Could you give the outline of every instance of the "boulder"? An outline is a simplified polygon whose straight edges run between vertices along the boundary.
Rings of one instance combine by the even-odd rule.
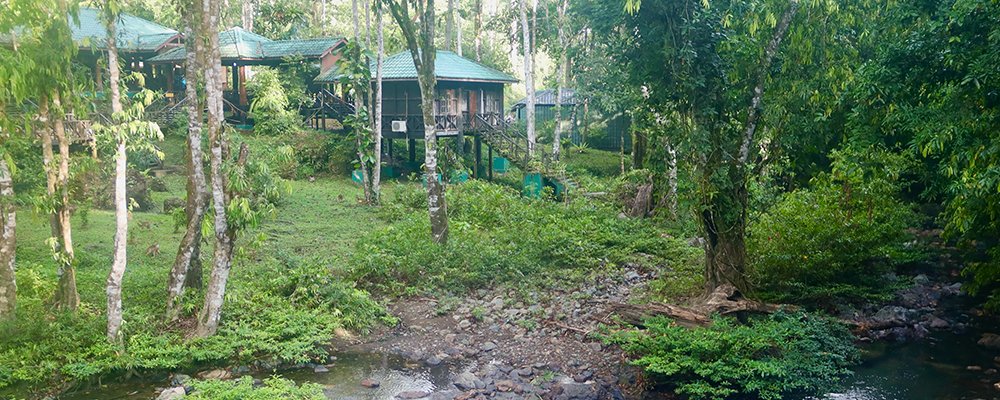
[[[376,380],[370,378],[366,378],[360,382],[360,385],[367,388],[376,388],[380,386],[380,382]]]
[[[198,374],[199,377],[206,380],[211,379],[223,380],[231,378],[233,376],[230,372],[223,369],[214,369],[216,370],[206,371]]]
[[[405,391],[396,395],[396,398],[399,399],[408,400],[427,398],[430,394],[429,392],[421,391]]]
[[[914,311],[900,306],[885,306],[873,315],[872,319],[873,319],[876,325],[888,327],[899,326],[905,326],[911,321]]]
[[[182,399],[186,396],[186,392],[184,387],[180,386],[166,389],[162,391],[156,399],[157,400],[171,400]]]
[[[172,197],[164,199],[163,204],[163,214],[170,214],[173,210],[178,209],[182,209],[186,206],[186,202],[184,199],[177,197]]]
[[[992,349],[1000,349],[1000,335],[992,333],[984,333],[981,338],[977,343],[981,346]]]
[[[482,382],[471,372],[464,372],[459,374],[458,374],[454,380],[453,385],[460,390],[466,391],[476,389],[477,387],[484,386]]]

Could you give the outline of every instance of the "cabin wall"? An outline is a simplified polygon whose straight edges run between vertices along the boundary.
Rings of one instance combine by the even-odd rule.
[[[459,125],[471,115],[478,114],[495,113],[502,114],[504,109],[503,100],[504,85],[500,83],[467,82],[455,81],[438,81],[434,115],[439,116],[447,115],[458,117]],[[384,81],[383,86],[383,136],[391,138],[409,137],[422,138],[424,132],[419,85],[416,81]],[[407,120],[407,133],[392,132],[392,121]]]

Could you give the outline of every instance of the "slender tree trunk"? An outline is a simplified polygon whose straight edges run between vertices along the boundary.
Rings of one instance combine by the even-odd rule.
[[[533,64],[533,50],[531,45],[532,41],[530,34],[526,8],[526,2],[529,0],[520,0],[520,16],[522,28],[523,42],[525,85],[527,96],[525,110],[526,108],[526,116],[528,148],[528,157],[533,159],[535,147],[537,141],[535,127],[535,94]]]
[[[70,138],[66,134],[64,122],[61,116],[53,120],[54,131],[58,144],[60,156],[57,174],[59,198],[56,213],[58,221],[61,246],[59,265],[57,272],[59,278],[56,296],[56,308],[61,310],[74,311],[78,308],[80,300],[78,295],[75,274],[75,258],[72,238],[69,185]],[[55,91],[52,98],[52,103],[55,108],[61,110],[61,93]]]
[[[558,12],[558,38],[560,46],[560,58],[557,75],[557,79],[555,115],[555,123],[552,154],[554,160],[559,160],[561,155],[561,143],[563,128],[562,106],[564,101],[563,94],[563,90],[566,84],[565,78],[568,74],[568,45],[565,30],[566,9],[568,8],[568,0],[563,0],[560,4]]]
[[[474,0],[474,30],[475,36],[474,41],[476,62],[482,62],[482,11],[482,0]]]
[[[358,159],[360,168],[362,175],[362,185],[365,204],[373,205],[373,198],[369,164],[365,162],[365,146],[362,139],[362,134],[358,131],[358,127],[355,127],[355,133]],[[361,37],[360,18],[358,4],[358,0],[352,0],[353,23],[355,43],[360,43]],[[360,113],[364,105],[362,97],[365,94],[361,91],[365,88],[359,87],[354,87],[354,102],[355,110],[354,117],[357,124],[360,119]]]
[[[14,202],[14,196],[11,171],[8,165],[6,157],[0,156],[0,320],[13,317],[16,309],[16,295],[17,289],[15,273],[16,243],[16,210]]]
[[[380,201],[381,188],[380,185],[382,154],[382,131],[383,75],[384,43],[384,22],[381,4],[375,7],[377,29],[376,80],[376,87],[374,107],[374,127],[373,131],[375,148],[374,154],[376,159],[373,166],[372,181],[372,185],[373,199],[377,205]]]
[[[415,24],[409,13],[410,1],[386,0],[392,14],[401,29],[417,71],[418,82],[421,93],[421,108],[423,119],[425,139],[425,168],[428,196],[428,207],[432,238],[435,243],[443,244],[447,242],[449,230],[447,210],[443,184],[437,179],[437,138],[434,117],[434,99],[436,95],[436,80],[434,64],[436,59],[435,36],[435,19],[434,0],[416,1],[412,3],[419,19],[419,24]]]
[[[668,157],[667,163],[668,181],[668,206],[672,219],[676,220],[678,217],[678,193],[677,189],[678,181],[678,167],[676,149],[669,143],[667,143],[666,150]]]
[[[254,0],[242,0],[241,20],[243,29],[249,32],[254,32],[254,19],[255,9]]]
[[[445,31],[445,35],[444,46],[443,50],[447,51],[451,51],[452,40],[454,40],[454,35],[453,37],[455,20],[454,15],[454,4],[455,0],[448,0],[447,5],[447,10]]]
[[[226,157],[227,140],[223,127],[223,111],[222,90],[224,79],[221,63],[218,36],[215,31],[215,27],[219,26],[220,11],[219,0],[204,0],[202,7],[202,23],[199,35],[205,44],[204,53],[205,88],[207,107],[207,128],[210,147],[211,192],[214,212],[214,230],[216,242],[213,260],[213,267],[205,295],[203,307],[199,315],[198,324],[193,336],[200,337],[207,337],[215,334],[219,326],[224,298],[231,267],[235,233],[230,227],[227,219],[226,210],[230,200],[227,190],[228,182],[224,169],[224,161]]]
[[[738,159],[741,165],[745,165],[748,161],[762,106],[762,102],[766,80],[779,46],[786,34],[792,20],[795,16],[799,8],[799,0],[792,0],[775,29],[765,50],[764,57],[758,70],[757,81],[753,91],[751,102],[749,107],[744,139],[740,148]]]
[[[456,52],[459,56],[463,56],[463,37],[462,18],[460,13],[458,13],[455,18],[456,28],[456,42],[455,44]]]
[[[122,282],[127,263],[128,213],[128,206],[126,193],[127,175],[126,134],[115,128],[117,135],[117,146],[115,160],[115,184],[114,195],[116,230],[115,231],[113,260],[106,287],[107,303],[107,335],[108,341],[118,341],[122,322]],[[106,22],[107,36],[107,45],[110,97],[113,122],[117,124],[123,110],[120,95],[120,74],[116,38],[116,25],[117,15],[109,15]]]
[[[764,56],[758,69],[757,81],[753,90],[744,137],[736,161],[724,163],[733,188],[721,191],[712,191],[703,189],[701,226],[706,239],[706,269],[705,274],[706,288],[706,296],[714,292],[716,288],[726,284],[731,284],[744,294],[750,288],[745,276],[746,258],[745,237],[747,205],[747,166],[754,135],[760,115],[765,82],[780,44],[799,8],[799,0],[792,0],[776,27],[765,49]],[[719,172],[705,169],[706,182]]]
[[[53,151],[54,144],[52,140],[54,133],[54,125],[51,120],[49,105],[51,100],[49,96],[42,95],[39,105],[39,123],[41,130],[42,161],[46,176],[46,194],[54,200],[56,195],[56,190],[58,186],[58,174],[55,165],[55,157]],[[53,210],[49,215],[50,237],[55,239],[54,243],[55,245],[54,251],[61,252],[61,230],[57,210]]]
[[[179,299],[183,294],[186,287],[200,288],[202,284],[202,271],[200,257],[201,226],[204,218],[207,196],[206,180],[203,169],[202,138],[202,127],[204,104],[200,101],[197,88],[201,80],[199,73],[204,66],[201,62],[203,51],[199,46],[201,42],[193,32],[199,32],[197,27],[200,23],[201,7],[198,0],[187,10],[185,32],[188,39],[187,44],[185,77],[187,84],[185,89],[186,105],[188,117],[187,155],[187,196],[185,209],[187,220],[185,233],[181,240],[168,280],[168,290],[166,320],[171,321],[179,317],[180,309]]]

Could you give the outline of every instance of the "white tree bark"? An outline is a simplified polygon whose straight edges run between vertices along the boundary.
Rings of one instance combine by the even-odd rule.
[[[203,67],[200,61],[203,51],[199,47],[199,41],[194,34],[200,21],[201,7],[197,5],[187,12],[185,32],[187,37],[192,38],[185,43],[187,47],[185,76],[187,82],[185,93],[188,116],[187,161],[187,202],[186,206],[187,224],[185,234],[181,240],[168,281],[168,294],[166,319],[173,322],[180,314],[179,298],[183,295],[185,289],[192,281],[192,275],[197,275],[195,280],[199,288],[201,280],[200,252],[201,228],[204,217],[207,198],[206,179],[203,168],[202,133],[203,103],[199,100],[198,91],[199,75]]]
[[[63,118],[55,118],[53,122],[54,132],[58,143],[60,158],[57,172],[58,192],[58,204],[56,208],[56,216],[58,221],[60,246],[58,254],[60,259],[57,274],[59,278],[56,296],[56,308],[61,310],[74,311],[78,308],[80,300],[76,285],[74,259],[75,257],[72,237],[69,188],[70,140],[66,133]],[[60,92],[56,91],[52,97],[52,105],[58,109],[62,108]]]
[[[114,196],[116,228],[114,238],[114,248],[112,264],[107,280],[106,288],[107,304],[107,337],[109,341],[117,341],[120,337],[120,329],[123,323],[122,310],[122,282],[127,263],[128,213],[128,204],[126,191],[127,175],[126,136],[119,128],[115,128],[117,144],[115,159],[115,175]],[[120,94],[120,74],[116,38],[116,25],[117,15],[110,17],[106,24],[108,36],[107,45],[110,96],[113,122],[119,122],[117,119],[123,111]]]
[[[756,85],[753,90],[753,94],[749,108],[744,139],[740,147],[738,159],[740,165],[745,165],[749,160],[750,149],[753,144],[754,137],[761,110],[761,106],[766,78],[778,49],[799,7],[799,0],[791,0],[775,30],[765,50],[764,58],[759,68]]]
[[[11,172],[7,162],[7,158],[0,156],[0,319],[13,318],[16,307],[16,295],[17,289],[15,272],[16,244],[16,212],[14,202],[14,196]]]
[[[533,159],[535,151],[535,145],[537,141],[535,129],[535,94],[534,81],[532,40],[530,35],[526,7],[527,0],[520,0],[520,16],[522,28],[523,42],[525,85],[527,95],[526,104],[526,126],[528,145],[528,157]]]
[[[377,203],[381,201],[381,189],[380,184],[382,157],[382,131],[383,75],[384,43],[384,22],[382,10],[382,5],[375,6],[377,31],[376,80],[376,95],[374,107],[374,127],[373,131],[375,148],[374,154],[375,158],[372,175],[372,184],[373,200]]]
[[[474,31],[475,35],[474,42],[476,62],[482,62],[482,11],[483,13],[482,4],[482,0],[474,0],[474,11],[475,15],[474,20]]]
[[[463,39],[462,19],[460,13],[458,13],[455,18],[456,30],[456,42],[455,44],[456,52],[459,56],[463,56],[463,45],[462,47]]]
[[[229,227],[226,211],[230,199],[227,193],[227,180],[223,165],[226,153],[226,138],[223,129],[223,106],[222,91],[224,79],[221,62],[218,36],[214,29],[219,25],[220,8],[218,0],[205,0],[202,6],[202,26],[199,35],[207,46],[204,60],[206,103],[207,101],[207,128],[210,145],[211,195],[213,199],[215,244],[212,273],[206,290],[204,303],[198,319],[198,325],[194,333],[195,337],[207,337],[215,334],[219,326],[226,288],[231,269],[234,233]]]
[[[555,123],[552,154],[554,160],[559,160],[561,153],[561,143],[563,127],[562,107],[563,103],[563,91],[569,68],[568,61],[568,46],[565,29],[565,22],[566,10],[568,7],[568,0],[562,0],[558,10],[558,38],[560,46],[560,60],[557,73],[557,79],[555,114]]]
[[[372,189],[372,182],[370,174],[370,169],[365,160],[365,150],[361,135],[355,131],[358,160],[362,177],[362,185],[365,203],[370,205],[374,203]],[[360,43],[361,37],[360,18],[358,4],[358,0],[352,0],[353,23],[355,43]],[[360,113],[364,105],[362,97],[361,87],[356,87],[354,91],[355,121],[360,120]]]
[[[447,51],[451,51],[452,40],[454,40],[454,24],[455,20],[454,17],[454,6],[455,0],[448,0],[447,5],[447,10],[445,31],[445,35],[444,46],[443,50]]]

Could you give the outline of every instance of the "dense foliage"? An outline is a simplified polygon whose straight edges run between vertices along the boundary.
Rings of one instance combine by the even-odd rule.
[[[697,286],[697,249],[664,234],[647,220],[618,219],[615,208],[594,202],[578,201],[564,205],[547,200],[522,198],[517,191],[507,187],[478,181],[449,186],[448,197],[453,236],[448,245],[441,246],[428,242],[421,233],[427,230],[427,218],[411,211],[421,208],[425,200],[418,190],[405,190],[384,205],[383,216],[397,222],[392,226],[368,235],[360,241],[352,262],[355,277],[361,282],[367,282],[393,291],[438,289],[461,290],[505,283],[525,284],[546,279],[565,280],[632,261],[652,267],[662,265],[674,270],[663,278],[674,285],[674,293],[690,294]]]
[[[833,173],[817,176],[811,186],[783,194],[751,224],[748,244],[753,281],[761,296],[770,300],[827,307],[859,302],[889,295],[893,287],[887,284],[885,277],[895,266],[912,261],[922,254],[912,243],[906,228],[918,225],[918,218],[911,206],[900,200],[900,173],[908,164],[905,157],[897,157],[880,151],[870,150],[863,152],[834,152]]]
[[[276,377],[265,379],[261,387],[256,387],[251,377],[247,376],[237,380],[229,381],[210,380],[204,381],[193,381],[191,385],[196,391],[184,398],[202,400],[268,400],[275,399],[300,400],[321,400],[326,399],[319,384],[304,384],[300,386],[289,380]]]
[[[849,332],[837,322],[816,316],[797,312],[778,312],[766,318],[754,319],[744,326],[728,318],[716,318],[710,327],[695,329],[679,326],[667,319],[657,318],[647,321],[645,330],[613,332],[605,340],[622,345],[623,349],[637,356],[633,363],[654,374],[668,379],[677,392],[691,399],[725,399],[743,396],[762,399],[801,398],[836,388],[842,377],[850,373],[848,369],[857,359],[858,355]]]

